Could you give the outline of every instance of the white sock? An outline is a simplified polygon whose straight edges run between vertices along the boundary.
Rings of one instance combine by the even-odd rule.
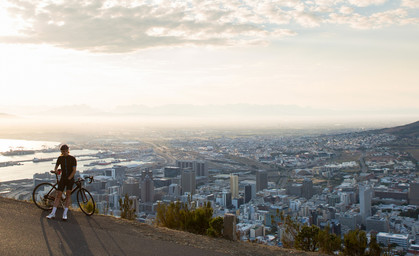
[[[65,208],[64,211],[64,213],[62,214],[67,215],[68,209],[69,208]]]
[[[53,207],[52,212],[50,212],[54,215],[55,215],[57,208],[58,207]]]

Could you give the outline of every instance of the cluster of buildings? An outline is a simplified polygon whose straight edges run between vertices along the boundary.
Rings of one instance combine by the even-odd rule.
[[[93,175],[95,179],[94,183],[85,185],[94,197],[99,213],[120,216],[120,201],[126,194],[133,203],[139,221],[151,223],[155,220],[157,205],[179,201],[198,207],[210,202],[214,210],[215,217],[233,213],[237,219],[237,231],[241,240],[255,240],[267,244],[281,246],[281,238],[286,234],[282,224],[281,213],[288,215],[301,224],[316,225],[322,228],[329,226],[332,233],[341,235],[358,228],[366,231],[368,236],[375,235],[382,246],[395,245],[397,250],[416,252],[419,244],[419,184],[417,176],[417,162],[408,153],[395,151],[380,145],[393,141],[396,137],[386,134],[366,134],[350,133],[332,136],[288,137],[264,136],[260,135],[231,138],[225,136],[205,139],[173,140],[165,153],[179,160],[163,166],[152,166],[148,168],[133,168],[117,165],[110,167],[85,171],[79,175]],[[43,180],[52,178],[38,176],[37,179]]]
[[[280,226],[281,220],[278,213],[284,212],[303,224],[314,225],[321,227],[330,226],[333,233],[341,235],[358,228],[366,231],[368,236],[376,235],[382,245],[394,244],[400,250],[415,252],[419,243],[419,218],[417,162],[409,153],[397,151],[381,145],[395,141],[395,137],[387,134],[348,133],[343,135],[281,138],[258,136],[250,136],[239,138],[219,138],[210,140],[180,141],[174,141],[173,146],[183,152],[199,152],[202,157],[212,162],[221,163],[234,174],[230,179],[231,192],[236,194],[235,181],[238,175],[239,187],[239,196],[244,198],[244,204],[233,204],[233,208],[227,210],[237,215],[239,224],[237,226],[243,240],[255,239],[267,244],[280,244],[280,238],[284,233]],[[257,171],[248,165],[244,166],[237,161],[237,157],[249,159],[268,165],[269,187],[261,189],[257,186]],[[254,176],[252,184],[250,175]],[[281,178],[284,174],[288,179]]]

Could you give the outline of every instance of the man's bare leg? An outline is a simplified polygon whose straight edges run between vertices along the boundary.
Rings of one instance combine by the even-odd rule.
[[[71,202],[71,190],[66,190],[66,195],[65,206],[62,219],[64,220],[68,220],[67,219],[68,208]]]
[[[54,202],[52,211],[51,212],[47,217],[49,219],[55,218],[55,214],[58,206],[60,202],[62,195],[62,191],[57,190],[57,195]]]

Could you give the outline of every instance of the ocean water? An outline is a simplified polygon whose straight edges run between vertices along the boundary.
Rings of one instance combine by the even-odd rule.
[[[27,149],[28,150],[37,150],[54,148],[60,144],[60,142],[48,141],[40,141],[22,140],[4,139],[0,139],[0,152],[5,152],[11,150]]]
[[[11,156],[6,156],[0,155],[0,163],[12,161],[24,161],[19,165],[0,167],[0,182],[23,179],[32,179],[35,173],[43,173],[52,170],[55,166],[56,160],[60,154],[59,150],[56,152],[36,152],[35,154]],[[0,142],[0,152],[9,151],[12,146],[14,150],[19,149],[26,149],[37,150],[54,148],[61,143],[58,142],[32,141],[14,140],[8,140],[2,139]],[[84,166],[99,160],[109,162],[116,159],[112,158],[99,159],[99,158],[92,156],[82,156],[85,155],[93,155],[99,152],[96,150],[87,149],[79,150],[70,150],[70,154],[76,157],[78,163],[77,170],[81,172],[88,169],[91,169],[95,167],[99,169],[104,168],[112,167],[112,164],[104,167],[98,166]],[[147,163],[142,161],[132,161],[128,162],[121,162],[116,165],[135,166],[140,166]],[[33,163],[33,158],[37,158],[41,159],[48,158],[54,158],[50,161]],[[16,144],[20,148],[15,148]]]

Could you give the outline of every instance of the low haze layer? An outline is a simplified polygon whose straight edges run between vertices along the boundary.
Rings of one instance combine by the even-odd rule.
[[[419,92],[416,72],[419,68],[419,4],[412,0],[322,0],[310,1],[288,0],[238,1],[1,1],[0,6],[0,81],[1,87],[0,102],[5,106],[47,106],[51,108],[84,104],[111,112],[118,106],[142,105],[149,106],[181,105],[225,105],[244,104],[293,106],[307,110],[306,115],[311,115],[311,109],[321,109],[332,113],[365,112],[369,113],[386,112],[393,115],[409,115],[419,109]]]

